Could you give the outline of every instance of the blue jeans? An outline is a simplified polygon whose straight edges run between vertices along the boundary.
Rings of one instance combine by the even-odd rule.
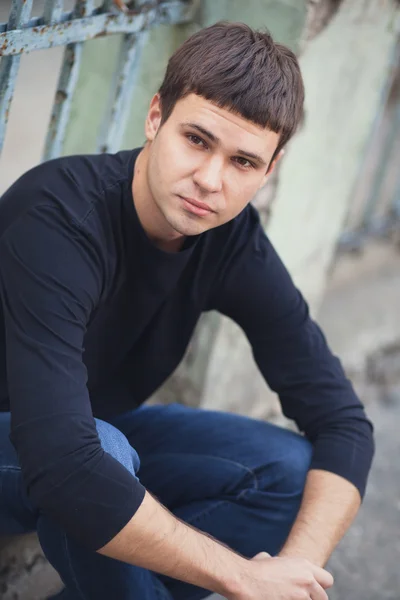
[[[164,406],[144,406],[114,418],[110,424],[96,419],[100,441],[105,450],[127,467],[171,512],[184,521],[210,534],[246,557],[251,557],[263,550],[276,555],[286,539],[298,511],[311,458],[312,450],[309,442],[297,434],[264,422],[229,413],[193,409],[177,404]],[[57,597],[70,600],[198,600],[207,596],[210,592],[153,572],[109,558],[88,550],[69,537],[58,525],[32,505],[25,491],[16,454],[9,440],[10,413],[0,413],[0,534],[17,534],[36,530],[45,555],[60,575],[65,585],[65,591]]]

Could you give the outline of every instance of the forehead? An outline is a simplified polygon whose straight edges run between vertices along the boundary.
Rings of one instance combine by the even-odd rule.
[[[256,150],[263,153],[273,154],[279,142],[280,135],[243,118],[242,116],[223,108],[218,107],[214,103],[194,94],[191,94],[177,102],[171,115],[178,124],[195,123],[210,131],[218,138],[222,144],[244,147],[250,151]]]

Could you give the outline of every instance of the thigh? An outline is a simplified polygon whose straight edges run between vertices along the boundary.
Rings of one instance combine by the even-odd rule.
[[[10,535],[24,533],[35,530],[37,514],[28,499],[23,482],[17,454],[9,439],[10,427],[10,412],[0,412],[0,535]]]
[[[234,414],[189,408],[178,404],[165,406],[145,406],[120,416],[115,423],[125,434],[139,455],[141,464],[138,475],[142,483],[150,491],[180,519],[211,535],[244,556],[251,557],[263,550],[276,555],[286,539],[299,507],[306,474],[311,458],[311,444],[300,435],[258,420]],[[175,600],[199,600],[208,596],[207,591],[164,576],[158,576]]]
[[[300,435],[265,422],[236,414],[191,408],[178,404],[172,404],[165,406],[145,406],[120,416],[113,423],[124,432],[130,443],[139,454],[141,465],[138,475],[142,483],[172,511],[181,506],[204,499],[214,499],[232,495],[237,496],[241,489],[258,488],[262,475],[262,485],[274,486],[279,479],[280,491],[284,490],[284,474],[291,480],[296,477],[297,471],[304,479],[304,466],[309,462],[311,455],[310,444]]]

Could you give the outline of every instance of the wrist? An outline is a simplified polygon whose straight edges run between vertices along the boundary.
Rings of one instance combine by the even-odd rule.
[[[305,559],[311,562],[316,566],[323,567],[325,561],[318,551],[314,549],[298,547],[294,546],[290,546],[286,547],[283,547],[279,553],[277,557],[288,558]]]
[[[218,579],[217,585],[219,589],[214,590],[219,594],[231,600],[233,600],[241,594],[244,586],[245,577],[249,569],[249,560],[239,555],[232,555],[232,561],[228,567]]]

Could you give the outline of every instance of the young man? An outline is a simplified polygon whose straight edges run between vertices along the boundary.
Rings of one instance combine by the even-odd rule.
[[[303,84],[295,55],[266,35],[241,24],[219,23],[192,36],[171,58],[160,92],[152,99],[145,125],[145,148],[111,155],[65,157],[43,164],[24,175],[5,193],[0,206],[0,288],[1,292],[0,391],[3,411],[0,415],[0,532],[10,534],[36,529],[46,556],[62,577],[66,589],[59,598],[94,600],[193,600],[206,597],[211,589],[231,600],[324,600],[333,578],[322,567],[359,509],[373,452],[371,426],[338,360],[332,355],[318,326],[310,319],[306,305],[265,234],[250,201],[267,180],[303,115]],[[255,359],[268,384],[278,392],[285,414],[295,420],[304,437],[251,418],[181,406],[140,406],[179,364],[201,312],[216,309],[240,324],[251,343]]]

